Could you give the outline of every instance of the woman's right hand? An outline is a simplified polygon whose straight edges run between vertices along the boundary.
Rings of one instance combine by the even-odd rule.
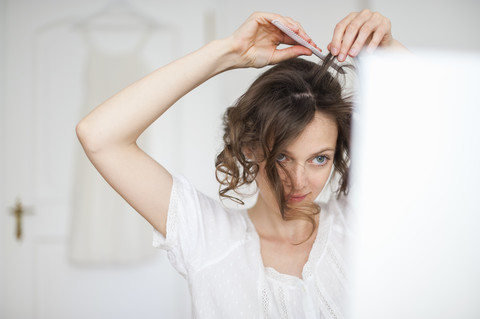
[[[279,62],[302,55],[311,55],[312,51],[298,44],[270,22],[276,19],[280,21],[299,35],[314,46],[316,46],[299,23],[290,18],[273,13],[255,12],[226,40],[231,41],[231,47],[235,55],[234,67],[238,68],[247,67],[253,67],[260,68],[267,65],[279,63]],[[282,49],[277,48],[281,44],[293,45]]]

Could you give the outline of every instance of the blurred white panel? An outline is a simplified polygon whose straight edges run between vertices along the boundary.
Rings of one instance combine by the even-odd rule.
[[[354,191],[353,204],[356,209],[358,238],[355,243],[354,284],[352,318],[410,318],[480,318],[480,248],[480,207],[478,203],[480,192],[480,102],[478,97],[480,66],[480,55],[451,52],[424,52],[417,55],[397,55],[382,53],[362,59],[360,70],[361,88],[358,122],[353,135]]]

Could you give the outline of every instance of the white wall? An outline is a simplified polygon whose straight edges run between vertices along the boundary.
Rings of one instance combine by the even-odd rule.
[[[392,20],[393,31],[393,35],[409,47],[416,48],[444,49],[457,50],[480,50],[480,38],[477,33],[480,28],[480,19],[477,18],[480,11],[480,2],[475,0],[407,0],[403,1],[383,0],[370,0],[371,9],[377,11],[382,12]]]

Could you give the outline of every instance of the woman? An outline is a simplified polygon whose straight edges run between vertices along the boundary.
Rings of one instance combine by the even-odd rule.
[[[77,134],[90,160],[113,188],[155,228],[154,244],[167,250],[172,264],[189,281],[195,317],[204,318],[340,318],[346,313],[342,303],[345,297],[344,242],[348,234],[345,224],[345,196],[347,192],[349,136],[351,104],[343,98],[340,84],[327,70],[332,57],[320,68],[296,57],[312,54],[310,50],[296,44],[270,23],[277,18],[316,47],[300,25],[290,18],[270,13],[254,13],[228,38],[214,41],[194,52],[157,70],[121,91],[98,107],[77,125]],[[262,75],[241,98],[235,107],[229,108],[225,116],[224,150],[217,157],[217,178],[222,186],[220,195],[232,198],[240,186],[255,182],[259,191],[257,202],[249,210],[229,211],[217,202],[196,191],[185,179],[173,176],[137,146],[136,141],[143,131],[181,97],[213,76],[231,69],[260,66],[279,64]],[[378,46],[389,47],[401,46],[392,38],[389,20],[375,12],[351,13],[337,25],[328,50],[342,62],[348,55],[355,57],[365,45],[370,52]],[[314,201],[327,183],[332,169],[340,174],[339,192],[322,208]],[[289,48],[277,49],[278,44],[290,44]]]

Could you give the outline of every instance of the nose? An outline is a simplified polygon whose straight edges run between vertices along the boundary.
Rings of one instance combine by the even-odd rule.
[[[295,191],[301,190],[306,187],[307,183],[307,176],[305,166],[300,164],[297,164],[294,169],[292,176],[293,182],[293,186]]]

